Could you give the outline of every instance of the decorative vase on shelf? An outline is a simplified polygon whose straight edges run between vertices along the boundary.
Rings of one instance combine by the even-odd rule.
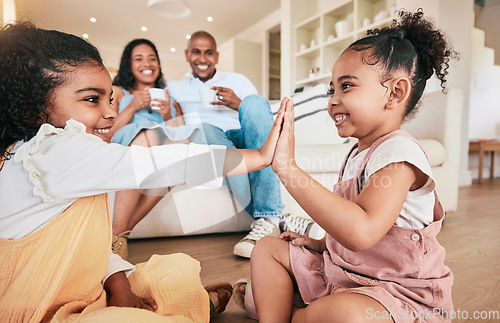
[[[341,20],[336,23],[335,24],[335,30],[337,34],[337,37],[341,37],[346,35],[352,32],[353,30],[353,21],[351,20]]]

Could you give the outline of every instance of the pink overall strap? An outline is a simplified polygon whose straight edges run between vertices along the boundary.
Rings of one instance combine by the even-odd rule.
[[[345,170],[346,165],[349,158],[353,152],[358,146],[358,143],[355,143],[346,156],[344,160],[339,173],[339,177],[338,182],[341,182],[342,180],[343,175]]]

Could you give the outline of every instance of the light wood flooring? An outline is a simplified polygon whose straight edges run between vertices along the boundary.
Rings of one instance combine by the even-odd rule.
[[[459,193],[459,206],[457,212],[448,213],[438,238],[447,251],[446,263],[454,272],[453,301],[455,309],[462,319],[457,319],[453,322],[500,322],[500,179],[490,180],[486,179],[483,184],[474,183],[471,187],[461,187]],[[188,237],[129,240],[129,260],[133,263],[147,261],[152,254],[163,254],[179,252],[186,253],[199,260],[202,268],[201,277],[204,285],[218,281],[228,281],[234,284],[239,278],[250,277],[249,260],[237,257],[232,254],[233,246],[246,233],[230,233]],[[247,318],[244,312],[231,300],[226,311],[213,321],[221,323],[256,322]],[[475,311],[485,311],[480,313],[485,319],[472,320]],[[469,318],[465,319],[466,314]]]

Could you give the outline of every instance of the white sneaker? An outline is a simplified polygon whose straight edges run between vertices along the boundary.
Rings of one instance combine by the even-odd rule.
[[[282,227],[282,231],[291,231],[310,237],[314,239],[321,239],[326,235],[326,231],[322,228],[315,222],[313,220],[290,214],[284,214],[281,221],[280,226]]]
[[[251,224],[251,230],[247,236],[246,236],[237,243],[234,248],[234,254],[243,257],[250,258],[251,252],[257,241],[266,236],[279,236],[281,230],[269,220],[265,218],[260,218]]]

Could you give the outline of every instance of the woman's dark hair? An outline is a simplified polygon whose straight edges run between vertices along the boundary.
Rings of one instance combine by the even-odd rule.
[[[34,136],[42,123],[47,122],[48,118],[46,107],[55,89],[65,81],[73,68],[88,64],[104,68],[101,56],[96,48],[88,42],[76,36],[53,30],[46,30],[38,28],[28,22],[21,22],[14,24],[8,24],[0,29],[0,158],[9,157],[6,151],[9,146],[17,141],[23,140],[27,141]]]
[[[459,55],[450,48],[441,31],[435,28],[432,22],[423,18],[423,9],[418,9],[415,13],[399,10],[398,19],[393,21],[392,25],[381,29],[369,30],[366,37],[358,40],[351,44],[347,50],[363,51],[371,50],[363,59],[366,64],[382,66],[385,71],[384,80],[390,79],[392,73],[399,70],[403,70],[408,73],[412,87],[404,116],[415,113],[417,104],[425,88],[426,82],[435,72],[437,77],[440,81],[443,92],[445,91],[446,76],[448,72],[450,57],[455,59]]]
[[[158,60],[159,68],[159,74],[155,82],[155,87],[160,88],[164,88],[165,86],[164,77],[162,72],[160,60],[157,49],[154,44],[150,41],[146,39],[135,39],[128,43],[124,49],[122,55],[118,72],[113,81],[113,85],[121,86],[130,92],[133,88],[135,79],[132,73],[131,66],[131,57],[133,49],[139,45],[145,44],[152,48]]]

